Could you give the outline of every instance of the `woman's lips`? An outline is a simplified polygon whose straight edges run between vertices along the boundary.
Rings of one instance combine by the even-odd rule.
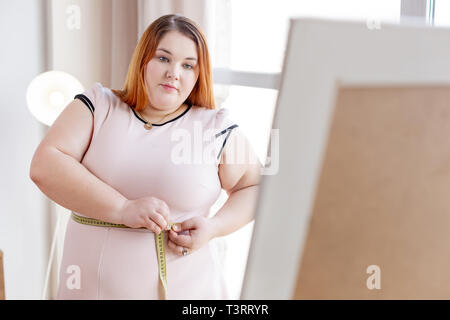
[[[171,92],[176,91],[178,90],[174,88],[166,85],[161,85],[166,91]]]

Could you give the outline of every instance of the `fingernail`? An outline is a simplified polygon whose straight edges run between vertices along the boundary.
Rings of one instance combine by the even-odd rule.
[[[175,231],[179,231],[180,229],[178,225],[174,225],[173,228]]]

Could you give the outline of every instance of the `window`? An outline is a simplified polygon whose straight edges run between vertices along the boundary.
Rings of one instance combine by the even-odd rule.
[[[242,70],[258,72],[280,72],[286,43],[290,17],[303,16],[329,18],[370,19],[378,19],[398,22],[400,17],[400,0],[342,0],[338,1],[332,0],[299,0],[295,1],[287,0],[231,0],[231,62],[229,67],[234,70]]]
[[[435,1],[430,1],[435,4],[434,5],[434,11],[433,9],[434,17],[434,25],[437,26],[450,26],[450,1],[446,0],[433,0]]]

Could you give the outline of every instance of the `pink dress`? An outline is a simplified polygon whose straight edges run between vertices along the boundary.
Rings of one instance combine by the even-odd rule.
[[[90,172],[129,199],[151,196],[164,200],[169,205],[171,222],[180,222],[194,216],[208,216],[211,208],[220,195],[221,183],[218,174],[218,160],[228,137],[236,126],[228,117],[228,109],[209,109],[192,106],[176,118],[147,130],[143,126],[144,122],[131,107],[121,101],[110,90],[96,82],[93,87],[76,97],[84,102],[94,115],[94,129],[90,145],[81,162]],[[58,299],[161,299],[160,285],[154,233],[145,229],[123,229],[82,225],[70,219],[67,226],[59,278]],[[168,299],[228,299],[228,293],[215,247],[209,244],[185,256],[176,255],[167,246],[167,233],[164,231],[166,252]],[[72,284],[77,271],[79,287]]]

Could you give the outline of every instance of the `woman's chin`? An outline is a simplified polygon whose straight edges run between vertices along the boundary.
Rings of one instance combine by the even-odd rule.
[[[179,104],[175,99],[163,99],[165,100],[161,100],[154,104],[155,108],[162,110],[168,110],[172,109],[181,105],[181,101]]]

